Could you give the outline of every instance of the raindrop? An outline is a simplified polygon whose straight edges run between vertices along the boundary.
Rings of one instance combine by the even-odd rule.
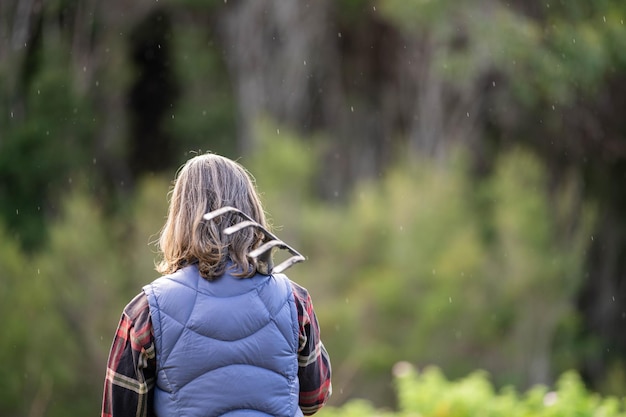
[[[308,65],[307,64],[305,59],[303,62],[304,62],[304,66]]]
[[[40,270],[38,267],[37,272],[38,276],[40,274]]]
[[[13,118],[14,116],[14,114],[12,110],[10,113],[10,117]]]
[[[175,118],[174,114],[172,114],[171,117],[173,120]]]
[[[95,156],[92,160],[92,162],[95,166],[96,162],[97,162]]]
[[[374,5],[373,7],[373,11],[376,11],[376,7]]]
[[[338,38],[341,38],[342,36],[341,32],[338,32]]]
[[[573,37],[572,41],[575,45],[576,42],[575,37],[574,39]]]
[[[591,235],[591,239],[593,242],[594,238],[593,235]]]
[[[496,86],[496,82],[494,81],[492,81],[492,86],[495,87]]]
[[[355,107],[351,106],[351,112],[354,112],[354,108]]]
[[[434,268],[432,271],[433,276],[434,275],[436,274],[436,270]]]
[[[86,66],[83,66],[83,72],[86,72]]]
[[[449,303],[452,303],[452,297],[449,297]]]
[[[470,113],[468,112],[467,111],[466,115],[469,119],[470,116]]]
[[[19,209],[16,209],[16,215],[19,215]]]
[[[279,136],[280,132],[280,131],[277,127],[276,131]]]
[[[555,109],[555,105],[554,104],[551,106],[554,111]]]
[[[603,20],[606,24],[606,16],[603,16]]]
[[[97,79],[95,82],[96,87],[100,86],[99,85],[99,81]]]

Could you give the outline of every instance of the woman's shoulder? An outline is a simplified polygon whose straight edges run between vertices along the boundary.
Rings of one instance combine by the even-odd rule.
[[[307,289],[303,286],[292,280],[287,278],[291,286],[292,291],[296,299],[296,301],[303,305],[307,305],[311,303],[310,295]]]
[[[124,309],[124,315],[128,318],[130,322],[135,324],[149,321],[150,317],[150,313],[148,300],[146,295],[143,291],[138,294],[128,303]]]

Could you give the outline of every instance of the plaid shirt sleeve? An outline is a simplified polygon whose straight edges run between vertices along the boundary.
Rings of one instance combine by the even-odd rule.
[[[319,325],[313,307],[312,301],[307,290],[292,281],[292,286],[297,308],[300,327],[299,348],[299,373],[300,390],[299,405],[304,415],[312,415],[325,405],[332,392],[331,375],[331,365],[329,356],[321,340]]]
[[[119,325],[115,334],[108,360],[103,393],[102,417],[153,417],[153,390],[155,379],[156,363],[155,359],[154,340],[147,298],[144,293],[140,293],[127,305],[122,314]]]

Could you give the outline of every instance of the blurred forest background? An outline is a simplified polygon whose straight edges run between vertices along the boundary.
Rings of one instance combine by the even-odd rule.
[[[449,378],[461,377],[482,368],[496,384],[526,388],[538,383],[551,385],[561,373],[573,369],[593,391],[622,396],[626,389],[626,49],[626,2],[619,0],[321,0],[315,1],[239,0],[1,0],[0,5],[0,389],[0,416],[39,416],[89,415],[99,411],[107,354],[123,306],[154,277],[155,240],[166,215],[168,190],[177,168],[196,152],[213,151],[239,160],[254,174],[278,235],[305,254],[309,260],[288,270],[290,277],[311,291],[334,369],[333,405],[364,397],[381,407],[394,407],[391,369],[398,361],[439,366]]]

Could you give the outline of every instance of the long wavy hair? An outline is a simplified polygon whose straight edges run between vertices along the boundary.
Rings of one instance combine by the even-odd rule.
[[[190,264],[197,263],[200,273],[205,279],[213,280],[223,274],[229,261],[232,261],[237,270],[233,274],[239,277],[250,277],[256,273],[258,266],[256,261],[247,257],[247,253],[262,243],[263,235],[254,228],[246,228],[230,236],[221,233],[224,229],[242,220],[235,214],[227,213],[210,221],[202,219],[204,214],[225,206],[232,206],[244,212],[264,227],[268,228],[265,215],[251,174],[240,164],[225,157],[210,153],[196,156],[187,161],[177,173],[171,193],[167,219],[161,231],[158,247],[163,259],[156,266],[157,271],[163,274],[170,274]]]

